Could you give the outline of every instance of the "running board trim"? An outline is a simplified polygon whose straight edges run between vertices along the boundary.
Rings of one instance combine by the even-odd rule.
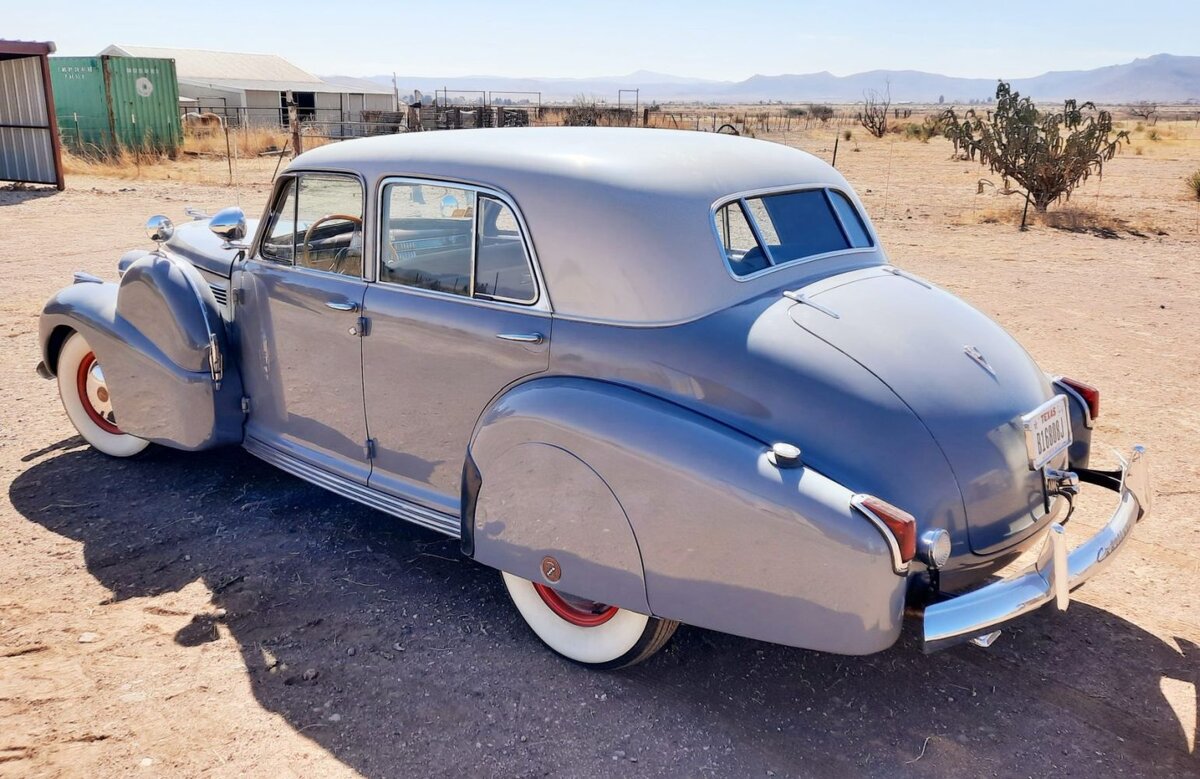
[[[380,492],[318,468],[248,436],[244,439],[243,447],[251,454],[291,474],[339,495],[406,521],[455,538],[460,538],[460,519]]]

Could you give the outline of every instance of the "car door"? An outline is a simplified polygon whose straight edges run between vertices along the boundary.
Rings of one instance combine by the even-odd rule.
[[[459,513],[462,466],[475,422],[489,402],[507,386],[548,368],[551,317],[526,235],[513,204],[498,193],[463,186],[397,179],[383,183],[376,282],[367,291],[364,307],[370,330],[363,340],[364,384],[368,426],[375,452],[370,486],[453,516]]]
[[[239,295],[234,320],[241,351],[243,376],[249,403],[246,432],[249,445],[260,444],[352,481],[365,484],[370,470],[362,389],[362,358],[358,319],[367,285],[362,276],[364,192],[362,181],[353,175],[321,172],[290,175],[280,184],[253,255],[242,262],[234,283]]]

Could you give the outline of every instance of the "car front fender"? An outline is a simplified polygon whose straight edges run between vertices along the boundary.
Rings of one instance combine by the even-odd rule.
[[[766,445],[716,421],[640,391],[602,381],[574,378],[543,378],[522,384],[500,397],[482,417],[472,442],[465,485],[475,484],[476,496],[464,495],[464,544],[478,561],[573,594],[715,630],[788,645],[847,654],[866,654],[888,648],[900,634],[906,579],[892,570],[888,545],[875,527],[850,508],[853,492],[807,467],[777,468],[770,462]],[[546,556],[558,561],[562,581],[548,583],[541,571]],[[644,587],[644,603],[634,595],[639,578]]]
[[[174,448],[196,450],[242,441],[241,382],[211,293],[196,270],[184,262],[150,254],[130,264],[118,285],[81,275],[79,282],[56,293],[45,305],[39,324],[44,376],[56,375],[58,350],[73,331],[86,338],[104,371],[116,418],[124,432]],[[212,370],[213,350],[218,356],[218,370]]]

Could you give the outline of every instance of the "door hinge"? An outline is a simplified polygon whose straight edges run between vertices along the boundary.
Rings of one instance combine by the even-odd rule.
[[[233,296],[236,303],[240,305],[244,303],[245,299],[244,289],[239,286],[234,292]]]
[[[359,316],[356,321],[356,324],[349,329],[350,334],[360,337],[364,337],[369,334],[369,319],[364,316]]]
[[[365,446],[366,456],[368,460],[373,460],[376,456],[376,441],[372,438],[368,438],[365,442]]]
[[[250,410],[250,398],[245,396],[241,398],[240,404],[241,410],[243,414],[248,414]]]

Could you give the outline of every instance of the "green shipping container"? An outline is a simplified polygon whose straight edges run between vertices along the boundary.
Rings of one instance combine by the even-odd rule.
[[[174,59],[101,56],[97,57],[51,57],[49,61],[59,128],[65,145],[77,151],[94,154],[107,154],[121,148],[175,154],[182,143],[179,96]]]

